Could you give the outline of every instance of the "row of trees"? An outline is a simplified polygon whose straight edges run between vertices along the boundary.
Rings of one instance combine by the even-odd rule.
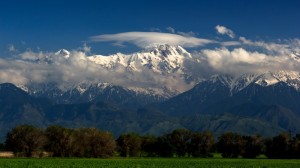
[[[56,157],[111,157],[115,155],[116,144],[114,139],[111,133],[101,131],[95,128],[70,129],[59,126],[51,126],[44,130],[28,125],[23,125],[15,127],[11,132],[8,133],[6,138],[5,145],[6,149],[14,152],[18,156],[22,156],[31,157],[34,153],[43,154],[43,151],[47,151],[51,156]]]
[[[271,138],[263,138],[259,136],[242,136],[238,134],[232,133],[227,133],[222,135],[218,138],[217,149],[221,153],[223,157],[234,158],[238,157],[239,155],[245,158],[254,158],[261,154],[265,154],[267,158],[278,159],[300,159],[300,134],[296,134],[294,137],[289,133],[283,133]]]
[[[293,137],[289,134],[281,134],[272,138],[266,139],[259,136],[244,136],[234,133],[226,133],[220,136],[216,143],[213,135],[209,132],[192,132],[188,130],[182,129],[175,130],[171,133],[157,137],[151,136],[142,136],[133,133],[121,135],[115,140],[111,133],[101,131],[95,128],[88,128],[70,129],[58,126],[50,126],[44,130],[28,125],[22,125],[14,128],[7,135],[5,146],[6,150],[11,150],[18,156],[25,156],[30,157],[34,154],[41,154],[45,151],[54,157],[111,157],[115,156],[130,157],[213,157],[212,153],[217,152],[221,153],[223,157],[230,158],[235,158],[239,156],[246,158],[254,158],[261,154],[265,154],[269,158],[300,158],[300,134]]]
[[[208,132],[202,132],[204,133],[197,132],[193,132],[186,130],[182,129],[178,129],[169,134],[164,135],[159,137],[147,136],[140,136],[136,134],[125,134],[120,136],[117,140],[118,151],[119,151],[121,156],[126,157],[136,157],[140,156],[145,157],[157,157],[155,156],[164,157],[174,157],[172,156],[183,157],[187,156],[194,157],[212,157],[212,153],[214,148],[214,138],[212,134]]]

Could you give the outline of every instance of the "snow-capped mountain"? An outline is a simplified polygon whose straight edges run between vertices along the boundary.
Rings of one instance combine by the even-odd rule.
[[[175,73],[180,75],[184,75],[184,73],[188,73],[186,69],[183,65],[185,60],[192,59],[192,55],[180,46],[173,46],[166,44],[163,45],[158,45],[150,47],[145,50],[141,52],[135,53],[131,55],[125,55],[121,53],[109,56],[105,56],[97,55],[88,57],[88,59],[94,62],[99,65],[104,67],[112,71],[121,66],[125,67],[129,72],[141,71],[141,68],[147,68],[155,73],[162,74],[170,74]]]
[[[252,73],[236,75],[235,76],[229,75],[216,74],[208,77],[203,77],[203,73],[199,73],[200,75],[189,67],[190,63],[201,65],[198,56],[197,58],[180,46],[173,46],[166,44],[158,44],[147,48],[140,52],[126,55],[127,54],[118,53],[110,56],[96,55],[87,56],[83,53],[79,53],[75,54],[64,49],[58,51],[44,57],[39,57],[36,63],[44,65],[53,64],[59,68],[67,64],[71,64],[74,66],[86,65],[95,67],[92,73],[101,74],[98,78],[92,77],[91,80],[85,80],[74,82],[70,82],[66,79],[65,83],[71,83],[62,87],[61,83],[39,83],[15,84],[30,94],[39,97],[46,97],[51,99],[58,103],[72,103],[92,101],[105,101],[118,102],[122,104],[135,104],[142,105],[167,100],[179,94],[187,91],[196,85],[207,84],[212,91],[216,90],[214,83],[216,82],[229,90],[228,94],[232,96],[252,84],[256,84],[265,87],[273,85],[282,82],[290,86],[299,91],[300,89],[300,73],[295,71],[285,71],[281,70],[274,72],[269,71],[261,73]],[[290,59],[299,62],[300,54],[296,52],[290,54]],[[71,72],[72,66],[66,68],[67,72],[71,74],[76,72]],[[209,94],[206,89],[206,94]]]
[[[202,112],[213,111],[215,112],[219,110],[212,110],[219,106],[223,106],[221,102],[227,102],[226,106],[236,106],[237,102],[244,101],[251,101],[262,100],[263,103],[265,101],[269,103],[272,102],[277,105],[278,103],[281,104],[278,100],[281,100],[282,97],[290,97],[281,103],[288,101],[292,102],[295,100],[300,99],[300,75],[298,72],[290,71],[291,72],[283,71],[276,72],[267,72],[259,74],[246,74],[236,77],[228,75],[214,75],[207,79],[200,82],[192,89],[166,101],[164,106],[173,106],[172,110],[168,112],[173,113],[179,113],[187,111]],[[236,100],[235,101],[236,97],[242,97],[246,100]],[[295,95],[297,95],[295,99],[290,100]],[[187,107],[192,108],[188,110],[184,108]],[[265,100],[261,99],[265,96]],[[289,106],[292,108],[294,105]],[[266,97],[271,96],[268,98]]]
[[[67,90],[63,90],[59,88],[54,84],[45,84],[31,85],[30,87],[18,86],[20,88],[35,97],[40,97],[47,98],[58,104],[69,104],[89,102],[95,102],[99,101],[122,105],[129,107],[137,107],[145,105],[150,103],[159,102],[166,100],[166,97],[160,96],[162,95],[157,95],[155,91],[151,92],[151,90],[146,90],[138,91],[140,90],[129,89],[124,87],[112,85],[108,83],[86,83],[88,82],[75,86],[72,88]],[[166,94],[171,91],[166,90]],[[171,95],[166,95],[171,97]]]
[[[104,98],[104,96],[117,98],[116,94],[125,93],[131,96],[127,96],[129,102],[130,97],[133,102],[137,101],[139,105],[142,105],[154,102],[162,101],[172,97],[192,87],[192,82],[197,83],[197,80],[190,80],[191,75],[184,64],[186,60],[193,61],[192,55],[180,46],[173,46],[166,44],[152,46],[144,50],[144,51],[127,55],[119,53],[114,55],[106,56],[99,55],[85,56],[80,55],[74,58],[72,53],[64,49],[58,51],[52,55],[48,55],[44,58],[39,58],[36,63],[45,65],[52,64],[56,66],[60,66],[66,62],[78,61],[79,60],[84,63],[88,63],[99,68],[99,71],[105,71],[112,78],[108,83],[104,78],[94,79],[91,81],[86,80],[71,84],[66,87],[61,87],[59,83],[29,83],[25,85],[19,84],[16,85],[31,95],[38,97],[46,97],[61,103],[70,103],[108,99],[111,100],[110,98]],[[128,83],[133,83],[124,85],[118,83],[118,76],[128,76]],[[109,94],[115,96],[109,96],[104,94]],[[143,84],[135,84],[138,82]],[[161,85],[163,82],[165,85]],[[170,83],[170,86],[166,85]],[[177,86],[184,85],[181,87]]]
[[[242,90],[249,85],[254,83],[259,85],[262,86],[269,86],[274,85],[280,82],[286,83],[287,85],[292,87],[297,90],[300,91],[300,73],[295,71],[282,71],[272,72],[268,71],[268,72],[253,74],[244,74],[240,76],[236,77],[235,77],[228,75],[214,75],[205,81],[208,81],[212,83],[216,82],[220,82],[225,86],[229,88],[231,94],[233,94]]]
[[[54,54],[57,56],[61,56],[65,58],[69,58],[70,56],[70,52],[69,51],[65,49],[62,49],[58,51]]]

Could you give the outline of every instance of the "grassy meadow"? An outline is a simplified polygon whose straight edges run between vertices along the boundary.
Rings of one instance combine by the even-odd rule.
[[[0,158],[0,167],[3,168],[96,168],[94,167],[101,168],[296,168],[300,167],[300,160],[283,160],[261,159],[234,159],[212,158],[207,159],[183,158],[149,158],[125,159],[121,158],[103,159],[73,159],[51,158],[40,159],[28,158]]]

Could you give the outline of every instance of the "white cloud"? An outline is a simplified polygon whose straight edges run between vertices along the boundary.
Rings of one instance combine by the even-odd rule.
[[[13,44],[11,44],[8,46],[8,50],[11,52],[17,52],[18,51]]]
[[[128,42],[128,43],[132,43],[138,46],[139,47],[144,48],[152,44],[162,44],[179,45],[187,48],[192,47],[203,46],[207,44],[214,43],[215,43],[215,41],[206,39],[203,39],[195,37],[189,37],[176,34],[167,33],[153,32],[124,32],[126,33],[111,34],[107,34],[96,36],[90,37],[91,41],[98,42],[112,41],[118,44],[122,44]]]
[[[220,46],[221,45],[226,47],[227,46],[240,46],[241,44],[241,42],[237,41],[227,41],[223,42],[220,42]]]
[[[201,59],[201,64],[207,67],[212,74],[217,73],[233,75],[241,75],[247,73],[262,73],[268,71],[277,71],[282,70],[291,71],[295,71],[299,70],[299,63],[292,59],[287,55],[270,55],[256,51],[248,51],[243,48],[235,48],[231,50],[224,48],[219,48],[217,49],[206,49],[199,52],[199,56]]]
[[[174,28],[170,27],[165,28],[169,31],[169,32],[174,34],[176,32]]]
[[[91,52],[91,47],[89,46],[85,43],[84,43],[82,48],[80,48],[84,51],[82,52],[89,53]]]
[[[282,54],[282,55],[290,53],[291,47],[296,50],[297,46],[291,46],[298,40],[296,39],[291,41],[287,41],[287,43],[280,43],[282,44],[272,42],[256,41],[252,41],[244,37],[240,37],[239,39],[242,43],[242,44],[254,47],[257,47],[265,50],[270,53],[277,54]],[[300,46],[299,44],[298,47]]]
[[[22,53],[21,53],[18,55],[22,58],[20,59],[27,60],[35,60],[44,59],[50,57],[48,56],[54,54],[52,53],[44,53],[41,51],[39,52],[27,51]]]
[[[177,34],[187,37],[193,37],[197,35],[197,33],[190,31],[188,32],[177,32]]]
[[[218,25],[214,28],[218,31],[216,32],[223,35],[227,35],[231,38],[234,38],[235,36],[234,32],[231,30],[223,26]]]
[[[154,32],[161,32],[161,29],[154,27],[149,29],[151,30],[149,31]]]
[[[177,31],[172,27],[167,27],[166,30],[171,33],[173,34],[177,34],[185,37],[194,37],[198,34],[192,31],[186,32]]]

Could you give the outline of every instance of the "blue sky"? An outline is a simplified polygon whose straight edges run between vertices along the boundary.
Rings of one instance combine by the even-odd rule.
[[[4,57],[13,54],[9,50],[13,46],[18,53],[27,50],[57,51],[61,48],[65,48],[69,50],[82,47],[84,43],[92,47],[92,52],[100,54],[111,54],[119,51],[124,52],[132,52],[138,49],[132,45],[128,44],[121,46],[112,45],[113,41],[91,42],[90,37],[107,34],[114,34],[126,32],[145,32],[156,31],[172,33],[168,27],[175,29],[175,33],[180,33],[194,32],[193,36],[204,39],[217,40],[221,38],[230,38],[225,36],[221,36],[216,33],[215,26],[221,25],[231,29],[238,36],[246,37],[247,39],[268,41],[300,38],[300,1],[294,0],[253,0],[249,1],[239,0],[211,0],[207,1],[193,0],[179,0],[173,1],[151,0],[129,0],[125,1],[105,0],[42,0],[30,0],[24,1],[18,0],[0,1],[0,56]]]

